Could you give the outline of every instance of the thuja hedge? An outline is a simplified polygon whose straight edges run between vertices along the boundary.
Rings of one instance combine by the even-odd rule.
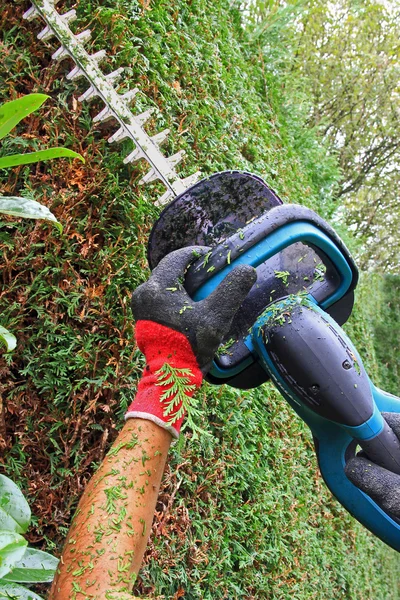
[[[130,146],[111,147],[105,142],[113,129],[109,123],[95,128],[90,118],[101,108],[101,104],[81,105],[74,100],[75,86],[64,79],[72,64],[49,62],[55,46],[35,40],[41,24],[26,25],[20,17],[27,4],[17,1],[17,9],[5,0],[0,0],[2,69],[0,73],[0,101],[31,91],[42,91],[52,96],[39,120],[32,116],[28,133],[20,131],[7,142],[11,147],[32,146],[32,138],[68,146],[84,155],[87,164],[61,163],[17,170],[1,179],[2,191],[27,195],[46,204],[65,227],[61,236],[42,223],[12,223],[4,218],[0,231],[2,257],[0,308],[3,324],[18,334],[17,351],[1,358],[1,398],[2,471],[23,487],[35,514],[29,542],[58,555],[79,496],[122,425],[123,412],[134,395],[144,361],[135,345],[129,302],[131,291],[147,277],[146,247],[147,235],[159,211],[153,204],[161,189],[156,183],[141,189],[137,183],[147,166],[122,166]],[[195,440],[189,429],[172,451],[157,509],[152,539],[136,591],[154,598],[223,599],[395,598],[395,555],[355,523],[328,494],[318,473],[309,433],[270,386],[243,394],[228,388],[204,387],[201,398],[207,435]],[[93,50],[105,47],[110,54],[105,69],[128,66],[122,88],[140,86],[135,111],[156,105],[158,112],[149,126],[150,134],[168,126],[173,131],[164,149],[169,154],[183,147],[188,153],[180,172],[187,175],[199,167],[205,174],[228,168],[247,169],[262,175],[284,200],[306,204],[326,216],[334,210],[329,193],[339,175],[333,160],[305,126],[307,99],[291,79],[264,61],[261,50],[242,28],[240,13],[225,0],[189,0],[176,2],[117,0],[79,2],[77,27],[93,29]],[[375,352],[369,339],[361,349],[373,368]],[[368,330],[361,305],[354,325]],[[59,8],[69,8],[72,4],[61,1]]]

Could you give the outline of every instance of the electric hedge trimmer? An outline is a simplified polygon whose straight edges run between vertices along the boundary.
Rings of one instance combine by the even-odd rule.
[[[104,108],[93,120],[98,122],[113,118],[120,127],[108,140],[113,143],[128,138],[133,140],[135,148],[124,160],[125,164],[143,158],[151,167],[140,183],[160,179],[167,189],[157,203],[164,204],[175,198],[164,210],[151,232],[148,253],[150,267],[154,268],[165,255],[183,246],[204,245],[211,247],[211,251],[191,267],[184,283],[194,300],[204,299],[237,264],[246,263],[257,268],[257,281],[236,316],[231,329],[215,358],[208,380],[215,384],[225,383],[240,389],[254,388],[271,379],[291,406],[311,429],[321,472],[328,487],[345,508],[372,532],[400,552],[400,522],[380,508],[369,496],[353,485],[345,475],[345,464],[361,448],[373,462],[400,475],[400,443],[380,412],[400,413],[400,399],[378,389],[369,379],[359,355],[341,327],[351,315],[358,276],[357,269],[346,247],[331,227],[311,210],[299,205],[283,205],[278,196],[258,176],[237,172],[219,173],[196,184],[199,173],[181,180],[174,169],[184,152],[165,158],[159,148],[169,131],[150,137],[143,127],[151,111],[135,116],[129,106],[138,89],[120,95],[113,86],[123,70],[104,75],[98,65],[106,53],[101,51],[91,55],[84,49],[84,42],[91,38],[89,30],[74,35],[68,25],[76,17],[74,9],[60,16],[51,0],[35,0],[32,7],[23,15],[27,20],[41,16],[47,25],[37,36],[43,41],[55,35],[61,46],[52,54],[55,61],[69,56],[76,64],[66,78],[85,77],[89,86],[78,100],[85,101],[97,96],[103,100]]]

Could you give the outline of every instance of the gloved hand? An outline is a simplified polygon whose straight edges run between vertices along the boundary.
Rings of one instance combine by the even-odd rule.
[[[400,476],[377,465],[361,454],[348,461],[345,467],[345,473],[352,483],[368,495],[386,512],[400,519]],[[392,413],[382,413],[384,418],[400,440],[400,414]]]
[[[136,338],[138,346],[145,356],[147,363],[135,398],[124,418],[142,418],[150,420],[170,431],[171,435],[177,439],[185,413],[184,405],[202,383],[202,378],[209,370],[219,345],[229,330],[234,316],[256,280],[256,270],[248,265],[241,265],[232,270],[214,291],[202,301],[194,302],[183,287],[184,276],[189,264],[207,253],[211,249],[204,247],[187,247],[173,252],[164,258],[153,271],[149,280],[137,288],[132,297],[132,310],[136,321]]]

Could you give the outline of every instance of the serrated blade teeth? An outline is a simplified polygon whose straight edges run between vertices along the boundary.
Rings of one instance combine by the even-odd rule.
[[[143,185],[147,183],[149,183],[158,179],[158,175],[157,174],[153,168],[152,168],[140,179],[139,184],[139,185]]]
[[[93,122],[103,122],[113,117],[113,113],[108,106],[105,106],[105,108],[93,118]]]
[[[166,129],[161,132],[151,137],[151,139],[155,144],[159,146],[165,141],[168,136],[170,132],[170,129]]]
[[[30,21],[37,17],[40,13],[39,12],[35,6],[31,6],[28,10],[23,13],[23,19]]]
[[[131,103],[134,98],[139,91],[139,87],[138,89],[137,87],[132,90],[130,90],[123,94],[122,97],[126,102]]]
[[[108,143],[119,142],[126,138],[129,134],[125,127],[121,127],[108,139]]]
[[[85,74],[79,66],[75,66],[66,76],[67,80],[73,80],[84,76]]]
[[[37,36],[38,39],[44,41],[46,41],[55,35],[51,27],[47,25],[43,30],[41,30]]]
[[[91,36],[91,31],[89,30],[85,30],[79,33],[80,34],[75,35],[75,39],[78,41],[83,42],[90,40]]]
[[[97,62],[98,63],[100,62],[106,57],[107,53],[105,50],[100,50],[91,55],[91,58]]]
[[[144,125],[149,119],[153,113],[155,109],[151,108],[134,117],[136,123],[140,126]]]
[[[105,76],[105,78],[109,81],[114,82],[118,80],[121,76],[125,68],[121,67],[116,70],[112,72]]]
[[[196,183],[198,181],[202,174],[199,170],[193,174],[181,180],[186,189],[190,187]]]
[[[134,143],[134,148],[123,161],[125,165],[144,158],[148,164],[148,172],[141,177],[139,184],[143,185],[160,179],[167,189],[155,204],[163,206],[178,193],[197,182],[200,176],[199,172],[182,179],[177,175],[175,167],[182,159],[185,154],[184,149],[167,158],[160,150],[161,145],[166,139],[171,130],[167,129],[154,135],[149,135],[146,131],[145,125],[157,108],[152,107],[137,115],[132,114],[130,105],[139,91],[139,87],[123,92],[116,83],[124,71],[123,66],[105,75],[98,65],[108,55],[104,49],[90,54],[83,45],[91,38],[91,31],[88,29],[76,34],[69,28],[69,23],[76,19],[76,12],[73,8],[62,15],[54,7],[61,0],[33,0],[31,6],[23,15],[24,19],[31,20],[40,15],[46,23],[38,35],[39,40],[46,40],[54,36],[59,40],[60,47],[53,53],[52,58],[57,61],[69,56],[75,63],[67,76],[68,81],[84,76],[87,81],[88,88],[79,97],[80,102],[99,96],[105,102],[101,111],[92,119],[95,124],[114,118],[119,122],[115,131],[108,139],[109,143],[119,142],[129,137]]]
[[[61,14],[61,19],[67,24],[72,22],[77,18],[76,11],[75,9],[72,9],[70,10],[62,15]]]
[[[92,86],[90,86],[82,95],[78,97],[78,101],[82,102],[86,100],[87,101],[94,97],[98,95],[97,90]]]
[[[155,203],[156,206],[162,206],[166,204],[173,194],[171,190],[167,190]]]
[[[169,164],[173,167],[175,167],[183,158],[186,153],[185,154],[185,150],[180,150],[180,151],[173,155],[167,158]]]
[[[59,49],[52,54],[52,59],[56,61],[61,60],[66,57],[69,56],[69,53],[62,45]]]
[[[129,154],[123,161],[124,164],[126,164],[137,161],[138,160],[142,157],[142,153],[140,149],[141,148],[137,148]]]

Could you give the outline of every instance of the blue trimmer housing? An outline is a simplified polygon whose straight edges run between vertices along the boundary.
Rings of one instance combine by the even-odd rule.
[[[296,204],[284,204],[262,179],[251,174],[232,171],[218,174],[200,182],[175,199],[162,213],[150,235],[148,256],[151,269],[168,253],[183,246],[206,245],[211,249],[207,255],[193,264],[187,273],[185,287],[194,300],[198,301],[208,296],[235,266],[242,263],[253,265],[257,271],[257,281],[235,317],[230,331],[221,345],[208,378],[214,384],[226,383],[237,388],[249,389],[271,379],[292,407],[311,429],[322,476],[333,494],[350,513],[385,542],[400,552],[400,525],[396,519],[382,510],[373,500],[350,482],[344,472],[346,461],[354,455],[358,445],[377,464],[400,474],[400,444],[382,417],[380,412],[400,412],[400,400],[376,388],[366,374],[360,357],[341,327],[351,314],[358,272],[348,250],[332,228],[312,210]]]

